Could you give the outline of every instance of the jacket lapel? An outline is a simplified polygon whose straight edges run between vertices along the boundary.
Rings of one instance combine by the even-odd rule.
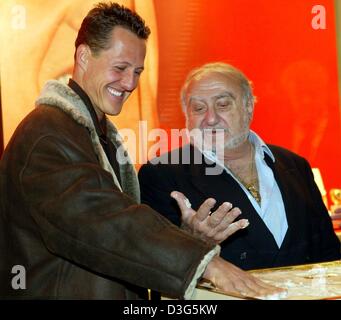
[[[302,194],[302,191],[299,186],[297,177],[299,176],[296,167],[285,165],[280,157],[275,154],[276,160],[274,164],[267,156],[266,161],[273,171],[275,179],[281,192],[282,197],[286,213],[288,228],[287,232],[281,247],[281,251],[285,249],[291,244],[296,242],[299,237],[306,233],[306,216],[305,209],[302,205],[302,201],[296,199],[298,194]],[[301,213],[298,215],[294,213],[299,212]]]
[[[125,192],[135,199],[139,204],[140,200],[140,191],[135,169],[127,153],[122,144],[122,140],[117,131],[116,127],[108,120],[108,136],[119,151],[119,160],[122,185],[120,184],[114,171],[102,147],[97,133],[89,112],[82,100],[70,87],[56,80],[51,80],[46,83],[41,94],[36,101],[36,105],[51,105],[60,108],[82,126],[86,127],[89,131],[94,151],[98,157],[99,162],[102,168],[111,174],[114,182],[118,189]]]
[[[266,226],[263,221],[255,210],[244,192],[239,186],[237,182],[225,171],[218,175],[207,175],[205,169],[209,166],[204,162],[200,165],[190,165],[188,174],[193,187],[202,194],[202,198],[189,200],[193,203],[194,202],[196,206],[200,205],[203,201],[209,197],[211,197],[217,200],[217,205],[212,211],[216,210],[218,206],[227,201],[240,208],[242,212],[240,219],[244,218],[249,220],[250,224],[245,230],[239,232],[244,234],[240,237],[246,238],[244,240],[248,242],[248,244],[256,249],[258,248],[262,250],[267,247],[270,250],[277,250],[278,248],[276,243],[271,233]]]

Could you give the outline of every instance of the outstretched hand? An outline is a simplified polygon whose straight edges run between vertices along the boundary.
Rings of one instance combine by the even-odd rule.
[[[232,204],[228,202],[224,202],[217,210],[211,213],[211,210],[214,206],[216,202],[212,197],[204,201],[197,211],[192,209],[188,199],[181,192],[173,191],[170,196],[176,200],[181,211],[182,219],[182,223],[181,227],[202,240],[212,243],[219,244],[240,229],[246,228],[249,224],[248,219],[243,219],[233,222],[241,213],[240,209],[236,207],[232,209]]]
[[[221,257],[215,256],[208,265],[202,277],[213,283],[216,288],[227,293],[245,297],[276,300],[287,297],[287,290],[270,285],[258,279],[249,273],[224,260]]]

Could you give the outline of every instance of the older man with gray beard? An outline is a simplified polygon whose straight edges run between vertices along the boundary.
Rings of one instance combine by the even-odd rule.
[[[218,62],[207,64],[194,70],[188,75],[181,92],[181,100],[191,138],[190,144],[154,159],[140,169],[139,176],[142,200],[176,224],[204,239],[219,242],[211,237],[215,234],[204,226],[208,224],[213,228],[219,228],[223,222],[222,218],[211,215],[198,215],[195,211],[207,197],[213,213],[221,203],[228,202],[240,209],[238,219],[247,219],[250,225],[221,241],[221,257],[243,269],[251,269],[275,267],[340,259],[340,244],[334,233],[331,221],[313,177],[310,166],[304,158],[278,146],[268,145],[254,132],[250,130],[254,109],[254,99],[251,83],[241,71],[230,65]],[[191,207],[186,215],[182,214],[174,198],[180,197],[185,194]]]

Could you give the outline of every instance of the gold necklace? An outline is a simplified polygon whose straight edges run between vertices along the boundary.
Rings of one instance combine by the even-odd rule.
[[[253,181],[248,184],[242,182],[246,188],[255,199],[260,206],[261,203],[261,196],[259,190],[259,186],[258,175],[257,170],[255,173],[255,158],[254,156],[255,150],[250,143],[251,147],[251,169],[250,171],[251,177],[254,177]]]
[[[252,179],[251,182],[248,183],[244,180],[232,170],[231,170],[230,166],[226,165],[228,168],[239,181],[239,182],[243,184],[244,186],[252,196],[255,199],[260,206],[261,204],[261,196],[259,190],[259,185],[257,172],[255,172],[256,168],[255,167],[254,148],[253,149],[251,142],[250,144],[250,148],[251,148],[250,152],[251,156],[250,163],[250,170],[248,170]]]

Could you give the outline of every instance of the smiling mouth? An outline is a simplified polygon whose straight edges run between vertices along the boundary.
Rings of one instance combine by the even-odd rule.
[[[122,91],[118,91],[110,87],[108,87],[108,92],[109,92],[111,96],[118,97],[122,97],[124,92]]]

